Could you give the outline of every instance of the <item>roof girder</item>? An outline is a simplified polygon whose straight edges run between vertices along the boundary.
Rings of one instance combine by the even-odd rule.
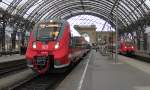
[[[57,3],[57,5],[59,5],[58,3],[62,3],[60,5],[64,3],[59,1],[58,2],[52,2],[50,3],[50,1],[48,1],[44,3],[30,14],[28,17],[29,20],[32,18],[30,18],[31,16],[35,16],[37,13],[38,12],[43,9],[40,9],[46,7],[46,6],[51,6],[47,8],[51,8],[52,9],[52,8],[55,8],[56,3]],[[77,0],[73,2],[70,2],[70,3],[75,3],[75,2],[78,2],[78,4],[80,4],[80,1],[78,1]],[[107,7],[111,7],[109,6],[110,4],[108,5],[107,4],[103,3],[104,5],[106,5]],[[102,2],[101,2],[102,3]],[[53,4],[52,3],[53,3]],[[66,4],[66,3],[65,3]],[[51,5],[52,4],[52,5]],[[55,4],[55,5],[54,4]]]
[[[64,6],[67,5],[67,4],[62,4],[62,3],[60,5]],[[52,6],[48,8],[51,9],[53,8]],[[46,12],[49,11],[49,10],[46,11],[46,10],[44,10]],[[45,13],[43,13],[42,10],[41,13],[45,14]],[[128,19],[128,20],[131,20],[131,19]],[[70,4],[68,4],[69,6]],[[99,6],[101,6],[100,4]],[[58,9],[57,7],[56,9]],[[126,15],[125,13],[124,15]],[[102,7],[99,7],[102,8]],[[121,11],[123,11],[121,10]],[[72,2],[73,3],[73,2]],[[92,3],[93,3],[93,2]],[[58,5],[59,6],[59,5]],[[67,6],[68,7],[68,6]],[[97,6],[98,7],[98,6]],[[55,7],[54,8],[55,8]]]
[[[59,10],[57,13],[53,13],[50,15],[48,14],[48,16],[51,16],[51,18],[61,15],[61,10]],[[64,16],[65,14],[71,14],[69,13],[69,10],[72,10],[72,8],[69,8],[67,9],[67,8],[65,8],[63,9],[64,13],[62,13]],[[95,11],[95,12],[99,13],[99,12],[97,12],[97,9],[95,9],[96,7],[92,9],[90,9],[91,11]],[[107,21],[108,21],[108,18],[111,22],[112,20],[110,20],[108,17],[106,17],[107,14],[106,15],[104,15],[104,13],[103,14],[101,13],[100,14],[104,15],[105,16],[105,18],[107,18]],[[41,19],[39,18],[38,21]],[[47,17],[47,18],[50,18],[50,17]],[[66,9],[65,11],[64,9]],[[82,11],[82,9],[80,11]],[[79,9],[78,10],[76,9],[78,11]],[[94,9],[95,9],[95,10]],[[68,11],[68,12],[67,11]],[[41,17],[42,18],[42,17]],[[114,18],[115,19],[115,18]],[[106,19],[105,20],[106,20]],[[114,22],[115,23],[115,22]]]
[[[131,7],[134,8],[133,13],[132,13],[126,9],[122,11],[121,9],[126,7],[120,6],[122,7],[118,8],[120,9],[120,12],[118,13],[123,14],[119,16],[121,17],[119,18],[123,19],[121,21],[124,23],[129,22],[133,23],[132,19],[137,20],[138,18],[138,17],[135,12],[134,10],[136,10],[138,14],[142,17],[145,15],[145,9],[144,11],[143,6],[146,7],[147,10],[149,10],[148,6],[147,6],[144,2],[142,7],[141,4],[142,6],[142,2],[146,1],[144,0],[143,0],[140,2],[136,0],[126,0],[126,2],[127,4],[128,2],[128,6],[126,3],[126,6],[127,7],[130,8],[131,12],[132,11]],[[108,9],[107,11],[109,12],[109,10],[108,6],[112,6],[114,4],[115,0],[95,0],[89,1],[91,0],[84,0],[83,2],[83,6],[81,3],[81,1],[79,0],[81,5],[82,5],[82,7],[83,7],[86,2],[87,1],[93,3],[95,2],[96,3],[99,5],[103,5],[102,4],[107,6],[107,8],[105,8],[105,10]],[[28,0],[21,8],[17,13],[18,14],[20,14],[22,16],[26,14],[26,13],[32,6],[33,5],[40,0]],[[12,13],[14,11],[17,6],[22,0],[13,0],[9,7],[8,6],[7,10]],[[61,0],[45,0],[45,2],[41,3],[41,6],[45,5],[43,4],[48,5],[48,3],[52,5],[53,3],[57,5],[60,5],[57,3],[65,1],[63,0],[59,1]],[[36,8],[34,9],[36,10],[32,10],[34,11],[30,14],[28,18],[32,18],[32,16],[35,17],[33,16],[37,14],[36,12],[40,13],[39,14],[43,12],[44,11],[40,11],[45,8],[43,7],[38,7]],[[67,2],[74,2],[74,0],[68,0]],[[120,1],[125,3],[124,0]],[[126,18],[123,18],[122,15],[123,15]],[[41,17],[43,16],[38,15]],[[55,7],[54,7],[55,9],[57,8]],[[116,13],[114,12],[113,12],[114,14]],[[48,8],[50,7],[45,7]],[[59,10],[58,7],[57,9]],[[101,6],[100,8],[102,8]],[[97,10],[99,10],[98,8]],[[41,15],[43,15],[42,13]],[[75,0],[76,1],[78,0]],[[138,7],[135,7],[136,6]]]

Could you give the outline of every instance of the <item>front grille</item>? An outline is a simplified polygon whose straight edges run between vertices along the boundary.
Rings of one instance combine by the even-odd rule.
[[[45,65],[47,61],[47,57],[42,56],[38,56],[37,58],[36,56],[36,61],[37,65]]]

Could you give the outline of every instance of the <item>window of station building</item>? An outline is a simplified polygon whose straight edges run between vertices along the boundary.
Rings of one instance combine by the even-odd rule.
[[[105,23],[106,22],[102,19],[95,16],[89,15],[78,15],[69,19],[68,18],[68,22],[70,23],[72,30],[74,30],[73,26],[74,28],[74,25],[96,25],[96,31],[101,31],[103,27],[103,26]],[[111,25],[108,23],[104,26],[106,26],[103,31],[108,31],[108,26],[110,29]],[[114,30],[113,27],[112,30]]]

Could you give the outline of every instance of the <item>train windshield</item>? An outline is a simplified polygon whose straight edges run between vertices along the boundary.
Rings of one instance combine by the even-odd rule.
[[[61,29],[61,24],[39,24],[38,28],[36,32],[36,39],[40,41],[54,40],[56,40],[58,36]]]
[[[134,45],[133,44],[132,42],[131,42],[126,42],[125,45],[129,47]]]

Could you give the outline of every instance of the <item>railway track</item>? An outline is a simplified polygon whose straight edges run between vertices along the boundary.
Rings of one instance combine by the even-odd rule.
[[[70,66],[67,70],[66,69],[64,73],[61,73],[63,72],[61,71],[65,69],[59,70],[60,71],[62,72],[53,73],[55,72],[52,73],[49,73],[45,75],[41,76],[36,76],[34,77],[21,82],[21,83],[15,85],[9,88],[9,90],[55,90],[59,84],[63,81],[68,74],[76,67],[81,60],[79,60],[79,62],[78,62],[74,65]]]
[[[0,63],[0,78],[3,78],[5,76],[12,75],[10,74],[16,73],[21,70],[28,68],[27,67],[25,60],[19,60],[10,62]]]
[[[9,90],[53,90],[60,84],[63,79],[64,81],[64,79],[72,70],[77,64],[75,66],[71,67],[67,70],[65,71],[67,72],[61,73],[49,73],[45,75],[40,76],[36,76],[32,78],[28,79],[24,81],[23,80],[21,84],[20,82],[17,86],[17,84],[12,87],[9,88]]]
[[[150,63],[150,58],[141,56],[135,55],[126,55],[120,54],[120,55],[132,58],[140,61]]]
[[[149,63],[150,63],[150,58],[141,56],[135,55],[133,56],[127,56],[133,58],[137,60],[142,61]]]
[[[141,61],[145,62],[150,63],[150,58],[142,56],[136,55],[130,55],[118,54],[119,55],[125,56],[128,57]],[[116,53],[109,53],[111,54],[108,54],[112,56],[112,55]],[[101,51],[100,53],[102,54]]]
[[[43,76],[39,76],[35,77],[29,81],[28,81],[21,85],[14,88],[9,89],[12,90],[54,90],[64,78],[65,78],[66,74],[60,75],[62,74],[48,74],[50,75],[46,75],[42,77]]]

